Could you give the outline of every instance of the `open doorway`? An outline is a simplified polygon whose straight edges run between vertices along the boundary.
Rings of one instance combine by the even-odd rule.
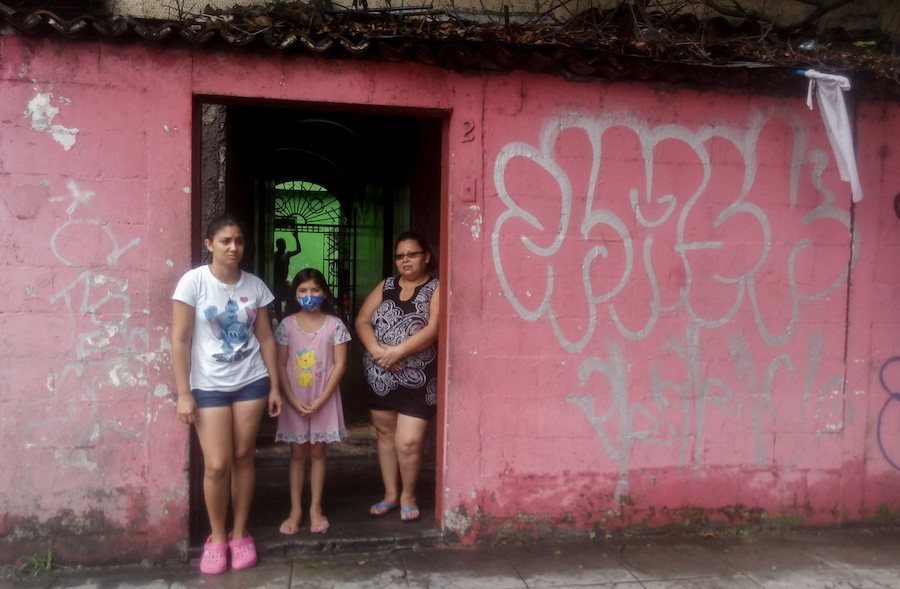
[[[357,309],[373,287],[394,271],[393,240],[402,231],[412,228],[426,236],[439,259],[444,114],[431,112],[396,112],[359,108],[336,109],[319,105],[234,100],[215,97],[196,98],[194,166],[197,186],[194,209],[195,234],[200,235],[208,219],[226,210],[244,219],[248,233],[243,268],[263,278],[275,292],[279,285],[277,254],[281,252],[286,261],[288,282],[303,267],[319,268],[330,282],[339,313],[352,332]],[[434,534],[436,463],[435,424],[430,431],[418,494],[424,517],[416,526],[399,526],[399,518],[368,518],[368,505],[380,499],[383,490],[375,452],[374,436],[365,402],[361,349],[355,336],[340,389],[349,435],[346,442],[330,446],[324,506],[332,524],[329,535],[352,540],[354,535],[395,537],[401,528],[404,534]],[[288,481],[288,445],[273,443],[277,422],[265,416],[258,440],[257,489],[251,514],[252,533],[261,546],[319,540],[309,533],[280,538],[278,528],[290,508]],[[191,451],[191,543],[200,545],[208,531],[202,494],[202,457],[195,442]],[[204,252],[198,248],[194,260],[200,264]]]

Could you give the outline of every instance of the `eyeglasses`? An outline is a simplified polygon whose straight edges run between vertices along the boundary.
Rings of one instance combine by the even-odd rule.
[[[396,261],[401,261],[407,258],[413,260],[418,258],[426,252],[423,251],[412,251],[414,252],[397,253],[395,257]]]

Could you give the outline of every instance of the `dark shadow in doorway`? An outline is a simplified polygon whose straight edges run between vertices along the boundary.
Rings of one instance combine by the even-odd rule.
[[[270,282],[274,245],[273,232],[284,219],[276,219],[271,187],[287,181],[310,181],[326,189],[338,199],[345,216],[340,228],[352,237],[349,251],[342,251],[339,260],[350,262],[351,274],[345,284],[349,293],[346,320],[350,329],[358,306],[378,281],[393,272],[393,237],[410,227],[426,235],[439,257],[444,115],[438,112],[389,111],[361,106],[343,107],[198,96],[195,111],[195,136],[201,148],[194,153],[200,198],[195,200],[194,225],[197,232],[213,214],[226,210],[243,218],[252,237],[244,257],[245,268]],[[350,439],[329,449],[324,508],[332,526],[325,535],[309,533],[308,517],[296,536],[282,536],[278,529],[290,509],[288,478],[289,446],[274,443],[274,421],[266,417],[258,439],[256,491],[250,517],[250,529],[261,552],[364,547],[374,545],[429,542],[439,537],[435,515],[436,468],[435,423],[426,437],[426,455],[417,495],[424,515],[418,523],[401,524],[399,511],[382,518],[369,518],[368,507],[382,498],[383,490],[364,394],[358,344],[353,343],[341,391]],[[199,548],[208,533],[202,494],[202,457],[194,443],[191,461],[191,540]]]
[[[309,531],[308,504],[308,482],[304,495],[304,519],[299,533],[292,536],[282,535],[278,530],[291,508],[287,476],[289,456],[288,444],[261,445],[257,451],[257,484],[251,515],[251,530],[262,553],[285,553],[340,549],[353,550],[378,549],[428,544],[438,542],[442,538],[435,526],[434,498],[435,454],[433,447],[427,448],[418,494],[423,519],[414,523],[401,523],[399,510],[379,518],[368,517],[369,506],[382,498],[383,489],[375,449],[374,432],[370,425],[361,424],[348,428],[349,436],[343,443],[329,445],[324,501],[324,509],[331,528],[324,534],[314,534]],[[433,426],[427,439],[434,441]]]

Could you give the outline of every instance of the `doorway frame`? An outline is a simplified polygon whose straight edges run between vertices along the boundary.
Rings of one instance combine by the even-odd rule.
[[[425,109],[421,108],[377,106],[349,103],[326,103],[207,94],[192,94],[191,173],[192,177],[191,198],[191,267],[201,265],[203,258],[202,241],[204,212],[203,205],[203,104],[223,105],[226,109],[234,106],[275,107],[302,110],[319,110],[375,116],[382,115],[435,120],[440,129],[439,146],[439,193],[434,202],[438,205],[439,224],[439,255],[438,276],[444,287],[440,291],[440,314],[438,320],[438,372],[437,411],[434,419],[435,439],[435,470],[434,527],[443,530],[444,514],[445,442],[447,411],[449,324],[448,313],[450,274],[452,266],[449,259],[450,198],[449,189],[450,126],[453,112],[449,109]],[[203,458],[195,428],[191,428],[188,452],[188,532],[190,545],[199,545],[204,539],[195,537],[195,531],[206,526],[205,513],[202,507],[203,472],[198,466]],[[386,244],[392,254],[394,244]],[[258,242],[258,236],[254,234],[254,242]]]

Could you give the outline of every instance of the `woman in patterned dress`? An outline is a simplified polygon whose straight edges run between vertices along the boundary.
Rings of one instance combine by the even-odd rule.
[[[364,347],[364,369],[369,387],[368,402],[376,434],[379,464],[385,489],[384,498],[369,509],[370,516],[380,517],[400,507],[402,522],[417,521],[421,515],[416,499],[416,488],[422,464],[425,436],[429,421],[435,416],[437,397],[437,342],[439,310],[439,281],[431,272],[432,254],[426,240],[415,232],[405,232],[398,237],[395,250],[398,274],[385,279],[369,294],[359,311],[355,324],[359,339]]]

